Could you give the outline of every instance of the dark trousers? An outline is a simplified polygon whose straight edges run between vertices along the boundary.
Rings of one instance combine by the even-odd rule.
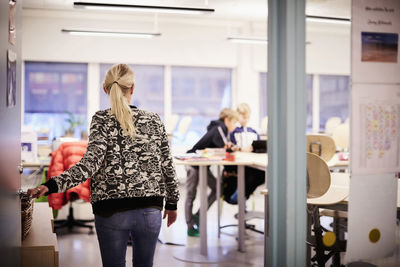
[[[193,213],[193,203],[196,197],[197,192],[197,188],[199,181],[199,172],[198,168],[190,167],[192,166],[187,166],[186,194],[185,207],[185,214],[186,222],[189,228],[193,227],[196,222],[195,217]],[[208,167],[207,174],[207,181],[208,187],[212,190],[208,196],[208,209],[213,204],[216,199],[216,179],[209,169]],[[195,213],[198,214],[199,212]]]
[[[265,184],[265,171],[264,171],[249,167],[245,167],[245,195],[247,199],[255,190],[259,185]],[[224,170],[224,186],[223,190],[225,198],[228,200],[233,193],[237,190],[237,166],[226,166]]]

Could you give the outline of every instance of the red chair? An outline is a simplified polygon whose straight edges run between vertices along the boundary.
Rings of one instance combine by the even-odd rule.
[[[55,220],[55,229],[66,227],[71,231],[74,226],[89,228],[90,230],[89,234],[93,234],[93,226],[85,224],[94,221],[92,220],[78,220],[74,218],[73,211],[72,202],[79,198],[80,198],[88,202],[90,201],[90,179],[81,184],[62,193],[53,193],[48,196],[49,206],[56,210],[61,209],[66,203],[70,202],[68,218],[65,220]],[[67,142],[60,145],[57,150],[53,151],[51,160],[47,174],[47,181],[50,177],[59,175],[70,168],[80,160],[86,152],[87,146],[87,141],[82,141],[80,142]]]

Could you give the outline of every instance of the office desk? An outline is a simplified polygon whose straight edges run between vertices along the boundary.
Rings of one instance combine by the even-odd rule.
[[[327,162],[328,166],[331,170],[347,170],[349,167],[349,160],[340,160],[337,152],[332,158],[332,159]]]
[[[22,161],[21,166],[25,168],[25,167],[30,168],[41,168],[48,167],[50,163],[51,162],[23,162]]]
[[[216,249],[208,250],[207,237],[207,168],[213,165],[224,166],[231,165],[238,167],[238,220],[239,224],[238,245],[238,250],[244,253],[245,249],[244,243],[245,225],[244,216],[245,218],[245,190],[244,167],[246,166],[262,168],[266,169],[267,165],[267,154],[260,154],[241,152],[235,152],[235,161],[217,160],[187,160],[189,161],[175,159],[174,161],[176,165],[199,166],[200,202],[200,255],[196,255],[196,252],[183,255],[176,256],[176,258],[186,261],[202,263],[209,262],[217,262],[223,260],[224,256],[216,253]],[[218,216],[219,218],[219,197],[221,194],[221,183],[219,177],[217,183]]]

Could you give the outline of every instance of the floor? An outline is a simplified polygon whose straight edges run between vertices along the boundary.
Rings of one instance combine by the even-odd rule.
[[[200,243],[200,239],[196,237],[188,237],[186,233],[186,225],[183,211],[184,209],[184,186],[180,185],[181,200],[178,204],[178,217],[177,222],[167,229],[165,220],[163,223],[156,250],[154,261],[154,266],[172,266],[176,267],[203,266],[224,266],[228,267],[241,266],[263,266],[263,261],[264,235],[248,230],[246,234],[246,245],[247,249],[246,253],[237,252],[237,227],[229,227],[222,229],[222,233],[220,239],[217,238],[217,206],[215,202],[208,212],[208,240],[209,248],[223,248],[223,253],[228,255],[229,260],[215,264],[194,264],[177,260],[173,255],[180,255],[188,250],[196,249]],[[79,266],[101,266],[101,259],[96,234],[92,235],[88,235],[89,230],[82,228],[75,228],[71,233],[64,229],[57,230],[57,234],[59,249],[59,259],[60,267]],[[237,220],[233,217],[237,212],[237,206],[223,202],[222,209],[221,225],[237,224]],[[73,204],[75,217],[81,219],[89,219],[93,217],[90,205],[81,201]],[[263,211],[264,205],[264,198],[257,190],[254,195],[247,202],[247,209],[261,211]],[[258,230],[264,231],[264,221],[259,219],[254,219],[247,222],[255,225]],[[132,266],[131,260],[132,254],[132,247],[128,246],[126,261],[126,266]],[[65,218],[68,213],[68,205],[59,212],[58,218]],[[195,202],[195,208],[199,206],[199,202]]]
[[[228,260],[215,264],[194,264],[177,260],[174,256],[180,255],[185,252],[197,249],[200,244],[200,238],[188,237],[186,233],[186,226],[184,216],[184,202],[185,198],[184,179],[180,179],[180,185],[181,199],[178,204],[178,218],[176,223],[167,229],[165,221],[163,223],[156,250],[154,261],[154,266],[160,266],[164,267],[169,266],[177,267],[208,266],[234,267],[237,266],[264,266],[264,235],[248,230],[246,232],[246,253],[237,252],[237,227],[229,227],[223,229],[220,239],[217,238],[217,206],[215,202],[208,212],[208,238],[209,249],[218,248],[222,249],[224,254],[228,255]],[[101,259],[96,234],[88,235],[88,229],[80,228],[74,228],[72,232],[69,232],[65,229],[58,230],[57,234],[59,249],[59,267],[80,266],[101,266]],[[397,249],[392,257],[381,260],[373,260],[369,261],[372,265],[348,265],[351,266],[374,266],[385,267],[400,266],[400,226],[397,227]],[[233,217],[237,212],[237,206],[224,202],[221,204],[222,210],[221,225],[237,224],[237,220]],[[93,216],[90,204],[78,199],[73,204],[75,217],[79,219],[92,219]],[[246,203],[247,210],[264,211],[264,198],[259,192],[263,186],[261,186]],[[27,176],[23,177],[23,185],[28,188],[39,182],[41,177]],[[256,229],[264,231],[264,221],[259,219],[254,219],[247,222],[255,225]],[[126,261],[126,266],[132,266],[131,260],[132,254],[132,247],[128,246]],[[67,217],[69,205],[60,210],[58,215],[58,219],[63,219]],[[327,217],[322,217],[321,220],[322,225],[328,228],[332,220]],[[199,205],[198,201],[194,203],[196,209]],[[182,176],[184,171],[180,170]],[[326,266],[330,265],[329,261]]]

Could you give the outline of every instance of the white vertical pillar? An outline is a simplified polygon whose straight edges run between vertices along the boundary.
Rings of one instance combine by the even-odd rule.
[[[267,240],[267,266],[306,266],[306,168],[305,145],[306,113],[306,101],[305,86],[306,82],[305,65],[305,0],[268,0],[268,114],[269,118],[268,137],[268,179],[267,183],[269,195],[270,227],[269,236]]]
[[[314,133],[318,133],[320,129],[320,84],[319,80],[320,76],[318,75],[314,75],[313,78],[313,86],[312,90],[313,94],[312,99],[313,106],[312,107],[312,129]]]
[[[91,121],[91,119],[95,112],[99,110],[100,106],[100,95],[101,91],[100,76],[100,71],[99,64],[97,63],[89,63],[88,65],[87,88],[87,129],[89,129]]]
[[[171,116],[172,112],[172,84],[171,67],[172,66],[168,65],[164,67],[164,120],[169,116]]]
[[[238,92],[239,88],[238,83],[238,72],[237,67],[233,69],[232,70],[232,76],[231,81],[232,89],[231,87],[232,97],[232,103],[231,103],[233,108],[235,108],[238,104]]]

